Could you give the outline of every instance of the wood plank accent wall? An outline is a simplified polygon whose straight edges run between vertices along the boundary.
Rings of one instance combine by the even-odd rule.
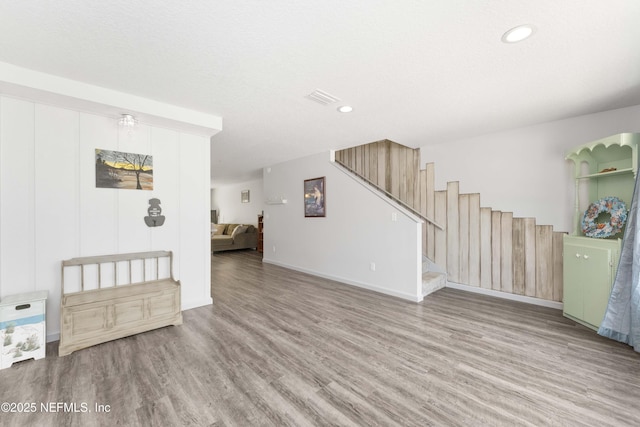
[[[444,226],[444,231],[427,222],[422,226],[423,253],[437,264],[446,269],[449,281],[482,288],[554,301],[562,302],[562,232],[553,231],[552,226],[536,224],[535,218],[515,218],[511,212],[504,212],[481,206],[479,194],[461,194],[459,182],[449,182],[445,190],[435,190],[435,168],[433,163],[426,163],[424,170],[420,168],[420,151],[387,140],[336,151],[335,158],[337,162],[354,171],[429,218]]]

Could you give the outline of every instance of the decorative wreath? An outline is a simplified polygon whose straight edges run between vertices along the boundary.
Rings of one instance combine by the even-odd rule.
[[[582,230],[586,237],[603,238],[615,235],[621,232],[627,220],[627,209],[625,203],[617,197],[605,197],[591,204],[585,212],[582,221]],[[596,222],[599,215],[604,212],[610,213],[610,219],[608,223]]]

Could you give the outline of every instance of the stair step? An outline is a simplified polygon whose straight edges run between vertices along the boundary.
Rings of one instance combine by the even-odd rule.
[[[432,272],[434,271],[429,271],[422,274],[422,295],[426,296],[446,286],[446,275],[442,273]]]

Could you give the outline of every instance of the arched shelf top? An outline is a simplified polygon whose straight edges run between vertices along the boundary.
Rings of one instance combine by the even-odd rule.
[[[567,152],[565,159],[573,161],[575,165],[575,177],[581,179],[607,175],[612,173],[606,170],[608,166],[617,166],[614,169],[615,174],[624,173],[632,173],[635,177],[638,167],[638,146],[640,142],[640,134],[634,133],[621,133],[578,146]],[[585,175],[580,174],[580,163],[586,162],[589,166],[589,173]]]
[[[590,160],[599,147],[606,149],[613,146],[626,147],[630,147],[632,155],[636,155],[638,143],[640,140],[640,134],[632,133],[621,133],[604,138],[582,145],[575,147],[566,153],[565,160],[572,160],[577,163],[582,161],[586,161]],[[621,158],[629,157],[629,154],[620,154]],[[608,153],[608,157],[615,156],[615,153]]]

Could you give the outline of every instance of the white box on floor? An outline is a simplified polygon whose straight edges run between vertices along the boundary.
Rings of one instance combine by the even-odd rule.
[[[0,301],[0,369],[8,368],[15,362],[33,358],[38,359],[44,358],[46,353],[46,307],[47,291],[37,291],[7,296]]]

